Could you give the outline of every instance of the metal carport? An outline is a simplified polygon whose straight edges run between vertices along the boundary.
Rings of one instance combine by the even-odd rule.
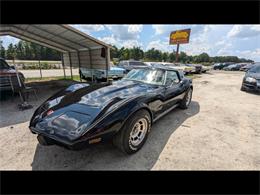
[[[111,46],[88,35],[68,25],[6,25],[0,24],[0,36],[9,35],[21,39],[28,41],[34,42],[39,44],[56,50],[62,52],[62,66],[69,66],[71,70],[71,78],[73,78],[72,73],[72,67],[83,67],[91,69],[105,69],[108,75],[109,66],[110,58],[110,50]],[[106,51],[105,52],[105,56],[101,57],[102,50]]]

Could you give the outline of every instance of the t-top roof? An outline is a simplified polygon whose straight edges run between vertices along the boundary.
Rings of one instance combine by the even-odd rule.
[[[0,24],[0,36],[9,35],[21,39],[29,41],[34,42],[47,47],[52,48],[61,52],[73,52],[96,49],[103,47],[112,48],[111,46],[88,35],[68,25],[34,25],[36,24],[30,25],[6,25]]]

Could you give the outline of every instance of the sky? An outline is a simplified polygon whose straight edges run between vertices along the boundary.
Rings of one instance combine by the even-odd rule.
[[[187,44],[180,44],[180,51],[186,52],[189,55],[196,55],[205,52],[212,56],[237,56],[241,58],[251,59],[260,62],[260,25],[71,25],[74,27],[100,40],[110,44],[115,45],[120,48],[125,47],[130,48],[134,46],[139,46],[145,51],[152,48],[158,49],[165,51],[171,52],[175,49],[176,51],[176,45],[169,45],[169,36],[171,31],[189,28],[191,28],[190,42]],[[4,36],[0,38],[3,42],[4,48],[11,43],[16,43],[20,40],[9,36]]]

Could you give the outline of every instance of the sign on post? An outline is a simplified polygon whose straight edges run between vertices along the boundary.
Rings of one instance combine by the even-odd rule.
[[[189,43],[189,41],[190,33],[191,29],[185,29],[183,30],[179,30],[171,32],[170,37],[170,45],[178,44],[182,44]]]
[[[170,36],[170,40],[169,44],[172,45],[176,45],[177,43],[176,58],[176,62],[178,62],[179,45],[180,44],[190,43],[189,42],[189,40],[191,29],[182,29],[184,30],[179,30],[171,32]]]

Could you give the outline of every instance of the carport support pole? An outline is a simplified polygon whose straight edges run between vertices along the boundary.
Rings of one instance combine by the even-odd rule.
[[[39,61],[38,59],[40,73],[40,77],[42,80],[42,75],[41,62],[42,46],[40,46],[40,48],[37,53],[38,53],[38,57]]]
[[[81,62],[79,52],[77,52],[78,61],[79,65],[79,71],[81,67]],[[80,82],[82,82],[82,79],[80,75]]]
[[[42,78],[42,74],[41,63],[40,58],[38,62],[39,63],[40,75],[41,80]]]
[[[72,67],[71,57],[71,53],[69,51],[68,55],[69,53],[69,59],[70,65],[71,79],[73,80]]]
[[[65,69],[64,62],[63,53],[62,55],[61,53],[61,59],[62,65],[64,76],[65,79],[66,77]]]
[[[176,61],[175,59],[176,63],[178,62],[179,52],[179,43],[177,43],[176,57]]]
[[[108,73],[110,62],[110,49],[108,48],[106,48],[106,75],[107,79],[106,77],[107,81],[108,83]]]
[[[92,61],[92,57],[91,48],[88,48],[89,54],[90,67],[91,71],[91,81],[93,84],[93,70]]]

